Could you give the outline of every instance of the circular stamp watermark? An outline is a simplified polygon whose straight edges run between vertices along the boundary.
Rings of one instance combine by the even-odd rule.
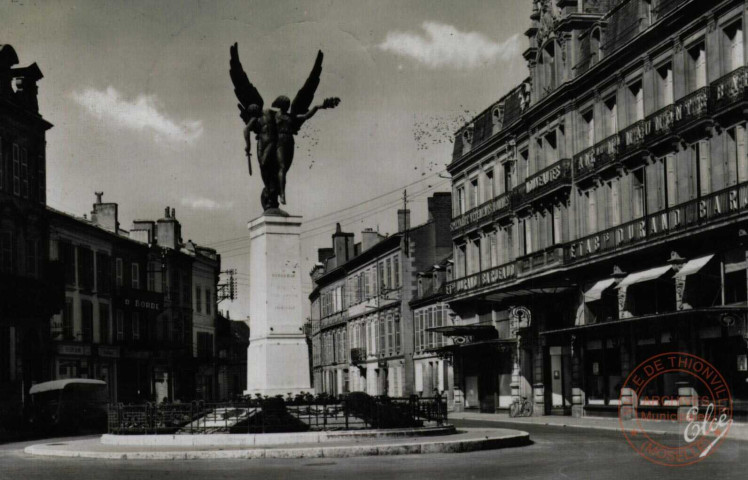
[[[732,424],[733,408],[729,387],[720,372],[706,360],[695,355],[682,352],[669,352],[653,356],[636,366],[626,379],[622,387],[619,402],[619,423],[628,443],[638,454],[655,463],[667,466],[686,466],[701,461],[715,451],[724,439]],[[664,431],[673,435],[653,435]]]

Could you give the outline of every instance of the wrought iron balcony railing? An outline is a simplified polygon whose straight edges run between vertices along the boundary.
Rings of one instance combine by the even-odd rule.
[[[707,116],[709,109],[709,87],[702,87],[676,101],[674,109],[675,123],[675,127],[681,127],[691,122]]]
[[[522,206],[538,199],[560,188],[571,185],[571,159],[566,158],[554,163],[548,167],[529,177],[521,185],[514,189],[513,194],[515,197],[515,206]]]
[[[509,193],[504,193],[476,207],[453,219],[450,225],[452,232],[472,226],[485,219],[492,216],[511,212],[511,203]]]
[[[712,89],[712,111],[717,112],[722,110],[735,102],[747,99],[746,90],[748,87],[748,67],[740,67],[712,83],[711,87]]]
[[[591,174],[599,171],[603,168],[617,163],[620,138],[618,134],[613,134],[595,145],[586,149],[574,156],[575,179],[578,180]]]

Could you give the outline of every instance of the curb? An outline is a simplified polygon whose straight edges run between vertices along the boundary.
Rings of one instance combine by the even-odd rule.
[[[264,448],[228,450],[156,451],[137,451],[127,452],[84,450],[72,450],[53,448],[46,444],[37,444],[25,448],[24,452],[34,455],[76,458],[88,458],[118,460],[188,460],[211,459],[316,458],[339,458],[361,456],[373,456],[442,453],[456,453],[523,446],[530,443],[529,433],[516,430],[508,430],[506,434],[499,436],[460,440],[395,444],[351,446],[290,448],[286,449],[268,449]]]
[[[322,443],[330,441],[363,438],[395,438],[433,436],[453,434],[457,431],[453,425],[437,427],[427,427],[407,429],[367,430],[286,433],[244,434],[206,434],[184,435],[124,435],[104,434],[101,438],[101,445],[125,446],[156,447],[244,447],[248,448],[289,444]]]

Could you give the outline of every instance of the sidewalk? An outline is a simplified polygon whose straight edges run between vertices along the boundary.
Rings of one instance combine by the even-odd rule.
[[[464,420],[493,422],[512,425],[520,429],[522,425],[541,425],[559,427],[617,431],[621,433],[621,426],[618,418],[557,416],[552,415],[511,418],[505,413],[451,412],[448,420]],[[646,432],[654,434],[674,434],[681,435],[686,424],[667,421],[644,420],[640,423]],[[748,424],[742,423],[733,423],[726,437],[734,440],[748,441]],[[624,422],[627,430],[635,426],[637,421],[631,420]]]

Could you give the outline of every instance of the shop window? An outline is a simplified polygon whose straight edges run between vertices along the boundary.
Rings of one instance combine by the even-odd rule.
[[[587,342],[584,356],[586,377],[585,382],[588,405],[619,405],[620,391],[623,382],[621,366],[621,351],[619,346],[620,338],[593,339]]]

